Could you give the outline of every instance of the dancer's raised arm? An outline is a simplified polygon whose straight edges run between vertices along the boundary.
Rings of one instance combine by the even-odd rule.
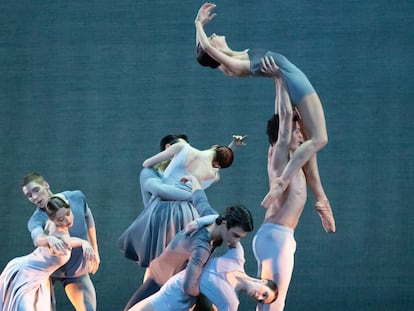
[[[143,162],[143,167],[147,167],[145,168],[151,167],[158,163],[169,160],[175,155],[183,148],[186,143],[184,140],[174,144],[170,147],[147,159]]]
[[[205,34],[204,25],[210,22],[217,14],[211,11],[217,6],[212,3],[204,3],[199,10],[195,20],[196,34],[197,58],[200,64],[214,68],[218,67],[226,74],[232,76],[250,76],[250,62],[246,54],[248,50],[238,52],[230,50],[224,40],[221,40],[222,36],[218,36],[214,33],[210,38]]]

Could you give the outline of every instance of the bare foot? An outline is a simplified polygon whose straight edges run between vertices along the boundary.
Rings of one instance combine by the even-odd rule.
[[[328,200],[327,199],[322,201],[317,201],[315,205],[317,213],[318,213],[321,219],[324,230],[328,233],[332,233],[336,232],[335,220],[333,216],[333,213]]]

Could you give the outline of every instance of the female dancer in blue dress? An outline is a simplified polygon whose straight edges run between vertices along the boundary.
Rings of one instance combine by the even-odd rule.
[[[198,213],[191,203],[191,192],[185,189],[178,188],[164,183],[162,177],[165,169],[168,165],[170,161],[165,161],[153,167],[143,168],[140,173],[140,185],[144,209],[137,218],[124,232],[118,240],[118,246],[126,258],[136,261],[141,267],[148,267],[150,262],[159,255],[177,233],[183,229],[185,225],[198,217]],[[162,138],[160,142],[160,150],[163,151],[178,142],[179,140],[188,141],[187,135],[181,134],[177,135],[168,135]]]
[[[251,51],[247,49],[243,51],[233,51],[228,47],[225,37],[214,34],[208,37],[203,27],[217,15],[211,11],[217,6],[213,3],[206,3],[201,6],[195,19],[197,54],[197,59],[201,65],[219,69],[227,75],[241,77],[270,77],[274,74],[272,70],[274,64],[279,68],[280,74],[285,81],[291,102],[299,112],[307,139],[299,148],[292,157],[281,175],[273,178],[269,192],[261,203],[266,209],[274,199],[284,192],[293,176],[304,166],[308,183],[316,199],[316,208],[321,218],[324,229],[328,232],[335,232],[335,226],[332,211],[321,183],[316,158],[316,153],[327,144],[328,140],[324,113],[322,105],[317,93],[304,73],[281,54],[264,50]]]
[[[44,234],[37,238],[38,245],[43,245],[38,247],[31,253],[25,256],[15,258],[7,264],[0,276],[0,310],[22,310],[45,311],[53,310],[51,285],[49,279],[52,273],[63,265],[69,260],[71,253],[70,249],[73,247],[82,247],[84,252],[85,264],[89,263],[92,270],[92,265],[90,261],[93,257],[93,250],[88,241],[69,236],[69,229],[73,224],[73,215],[70,208],[69,203],[63,195],[58,194],[51,197],[47,205],[46,210],[50,221],[47,223],[48,235]],[[63,249],[58,253],[54,253],[49,246],[49,240],[59,238],[67,245],[68,249]]]
[[[118,246],[126,258],[136,261],[140,266],[148,268],[151,261],[159,255],[178,232],[184,229],[186,225],[200,216],[192,204],[191,187],[180,182],[181,177],[189,174],[185,172],[185,156],[189,150],[197,150],[188,144],[188,135],[181,134],[179,135],[168,135],[160,140],[160,153],[145,162],[145,166],[140,173],[140,183],[144,209],[134,222],[127,228],[118,240]],[[207,187],[217,180],[217,168],[213,168],[210,160],[208,170],[211,175],[207,181],[204,175],[203,187]],[[228,147],[232,150],[244,144],[246,136],[234,135],[232,141]],[[205,153],[214,156],[216,149],[212,150]],[[227,151],[227,147],[222,147],[223,150]],[[147,268],[146,275],[150,272]]]

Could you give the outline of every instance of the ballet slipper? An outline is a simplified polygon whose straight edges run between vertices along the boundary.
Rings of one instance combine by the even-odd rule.
[[[327,233],[332,233],[336,232],[335,220],[334,219],[333,213],[328,200],[327,199],[322,201],[317,201],[315,205],[316,210],[320,217],[322,222],[322,225],[324,229]]]

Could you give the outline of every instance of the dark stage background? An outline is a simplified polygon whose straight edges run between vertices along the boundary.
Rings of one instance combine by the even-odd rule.
[[[34,209],[22,195],[20,184],[22,176],[35,169],[47,177],[54,192],[79,189],[85,193],[96,220],[102,263],[98,273],[92,276],[98,296],[98,311],[121,310],[141,280],[144,270],[122,256],[116,246],[117,238],[142,210],[138,179],[142,160],[158,151],[158,139],[168,133],[187,132],[194,146],[204,149],[215,143],[226,144],[234,133],[248,134],[248,146],[238,151],[234,166],[222,172],[222,180],[207,191],[213,206],[220,211],[231,203],[243,203],[254,212],[256,231],[265,215],[258,204],[267,191],[265,123],[273,111],[274,85],[271,79],[229,78],[216,71],[200,67],[195,60],[193,20],[202,1],[78,1],[4,1],[0,2],[0,135],[1,209],[0,220],[1,270],[10,259],[29,253],[33,247],[25,224]],[[230,46],[235,49],[260,47],[282,52],[306,73],[318,91],[325,108],[329,138],[329,145],[319,153],[321,175],[336,216],[337,234],[325,234],[313,208],[314,202],[311,194],[296,233],[297,247],[295,267],[285,310],[412,310],[414,306],[413,289],[413,183],[413,107],[414,5],[412,1],[302,1],[231,1],[217,1],[217,17],[206,31],[226,35]],[[251,248],[253,233],[243,240],[246,254],[246,272],[255,276],[256,264]],[[72,310],[59,284],[56,289],[59,310]],[[242,293],[240,310],[254,310],[254,303]]]

